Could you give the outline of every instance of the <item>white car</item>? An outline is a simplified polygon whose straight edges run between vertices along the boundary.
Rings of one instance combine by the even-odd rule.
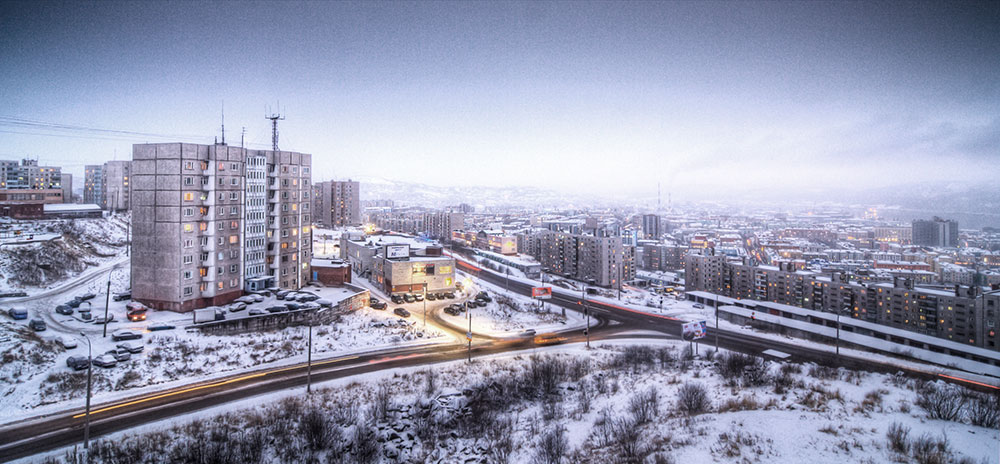
[[[143,345],[132,342],[123,342],[116,345],[117,348],[128,351],[128,352],[133,354],[142,352],[144,349]]]
[[[251,298],[254,302],[263,302],[265,298],[262,295],[258,294],[249,294],[251,295],[246,295],[246,296]]]
[[[103,354],[93,359],[93,364],[97,366],[106,368],[113,367],[117,364],[117,359],[113,356],[109,354]]]
[[[58,343],[66,349],[72,349],[78,346],[77,340],[73,338],[67,336],[63,336],[58,339]]]

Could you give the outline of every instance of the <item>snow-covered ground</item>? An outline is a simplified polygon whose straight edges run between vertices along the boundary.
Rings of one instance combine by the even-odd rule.
[[[963,392],[938,384],[927,385],[894,376],[805,365],[768,363],[750,358],[749,369],[725,356],[687,358],[682,342],[638,340],[600,343],[590,351],[577,344],[536,351],[539,356],[499,355],[474,360],[371,373],[319,384],[310,398],[300,389],[277,392],[104,437],[93,445],[93,452],[108,461],[134,447],[154,461],[229,453],[236,456],[232,462],[551,462],[696,462],[769,463],[994,462],[1000,442],[995,428],[971,425],[979,396],[967,400],[956,420],[931,419],[926,400],[935,398],[922,392],[948,392],[961,399]],[[68,462],[76,451],[64,449],[22,460],[29,463],[47,458]],[[894,445],[890,430],[903,431]]]

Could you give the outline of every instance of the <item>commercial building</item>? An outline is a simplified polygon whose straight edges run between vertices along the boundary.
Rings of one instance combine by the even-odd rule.
[[[367,278],[386,293],[439,292],[455,290],[455,259],[443,254],[443,248],[435,242],[428,242],[406,235],[355,235],[345,234],[341,239],[341,255],[350,265],[356,274]]]
[[[341,227],[362,225],[362,220],[360,204],[360,182],[348,180],[346,181],[328,181],[316,183],[314,187],[313,209],[317,223],[326,227]]]
[[[229,302],[247,289],[270,287],[299,289],[309,280],[311,256],[310,177],[311,155],[292,152],[251,150],[223,145],[166,143],[134,145],[130,182],[133,214],[132,267],[133,298],[153,308],[183,311]],[[247,244],[248,237],[264,242]],[[252,234],[244,230],[247,225],[254,227]],[[248,195],[247,188],[253,186],[253,195]]]
[[[517,237],[519,242],[523,236],[525,242],[523,250],[541,263],[543,270],[594,285],[616,288],[625,282],[633,280],[635,276],[635,247],[624,244],[621,237],[599,236],[542,230]]]
[[[939,247],[956,247],[958,243],[958,225],[957,221],[949,220],[944,220],[935,216],[932,220],[914,220],[912,223],[912,236],[913,244],[917,245]]]
[[[465,246],[489,251],[505,255],[513,255],[517,254],[517,239],[515,236],[506,234],[502,232],[486,231],[474,231],[454,230],[452,233],[452,241]]]

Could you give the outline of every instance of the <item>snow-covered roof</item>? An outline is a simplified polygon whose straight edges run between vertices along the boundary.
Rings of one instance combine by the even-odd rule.
[[[77,211],[82,212],[101,211],[100,206],[95,204],[85,204],[63,203],[55,203],[51,204],[43,204],[43,212],[64,212]]]

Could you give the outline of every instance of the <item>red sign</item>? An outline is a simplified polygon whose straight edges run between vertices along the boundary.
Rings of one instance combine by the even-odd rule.
[[[552,287],[532,287],[532,298],[541,299],[550,299],[552,296]]]

